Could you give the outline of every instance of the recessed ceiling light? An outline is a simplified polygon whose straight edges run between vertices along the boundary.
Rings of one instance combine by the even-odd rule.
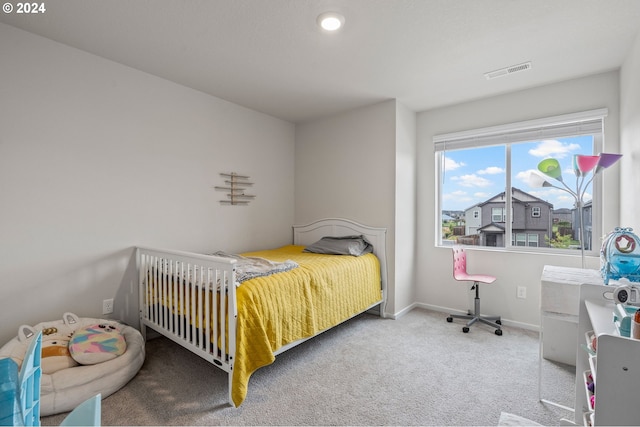
[[[333,32],[339,30],[343,26],[345,21],[344,16],[338,13],[334,12],[326,12],[319,15],[317,19],[318,25],[324,30]]]

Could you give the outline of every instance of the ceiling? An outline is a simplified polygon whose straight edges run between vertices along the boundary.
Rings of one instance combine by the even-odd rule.
[[[619,68],[640,29],[640,1],[634,0],[110,0],[45,0],[46,12],[39,14],[0,13],[0,21],[137,69],[291,122],[301,122],[393,98],[415,111],[420,111]],[[316,17],[324,11],[337,11],[345,16],[345,26],[339,33],[327,34],[316,25]],[[532,69],[489,80],[484,77],[484,73],[531,60]]]

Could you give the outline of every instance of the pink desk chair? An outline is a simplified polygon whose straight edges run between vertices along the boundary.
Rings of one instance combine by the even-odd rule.
[[[480,311],[479,284],[482,283],[489,284],[495,281],[497,277],[481,274],[468,274],[466,270],[466,253],[463,247],[457,245],[453,247],[453,275],[455,280],[473,282],[471,290],[475,290],[474,312],[466,315],[460,315],[450,314],[447,318],[447,322],[453,322],[453,318],[468,319],[467,325],[462,328],[463,333],[468,333],[471,325],[477,322],[484,323],[495,328],[495,334],[501,336],[502,334],[500,316],[481,316]]]

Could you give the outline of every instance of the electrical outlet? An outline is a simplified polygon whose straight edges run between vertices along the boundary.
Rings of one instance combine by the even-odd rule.
[[[517,298],[524,299],[526,299],[526,287],[522,286],[518,286],[517,289]]]
[[[103,305],[102,314],[109,314],[113,313],[114,309],[114,300],[112,299],[106,299],[104,300],[103,301]]]

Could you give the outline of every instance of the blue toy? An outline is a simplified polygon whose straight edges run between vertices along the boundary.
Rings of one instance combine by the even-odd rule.
[[[609,233],[605,238],[602,245],[600,253],[601,265],[601,273],[604,280],[604,284],[608,285],[610,279],[615,279],[625,278],[632,282],[640,282],[640,238],[632,232],[632,228],[626,228],[616,227],[613,232]]]
[[[0,426],[21,425],[21,417],[20,409],[16,395],[18,384],[18,366],[11,358],[2,358],[0,361]]]

